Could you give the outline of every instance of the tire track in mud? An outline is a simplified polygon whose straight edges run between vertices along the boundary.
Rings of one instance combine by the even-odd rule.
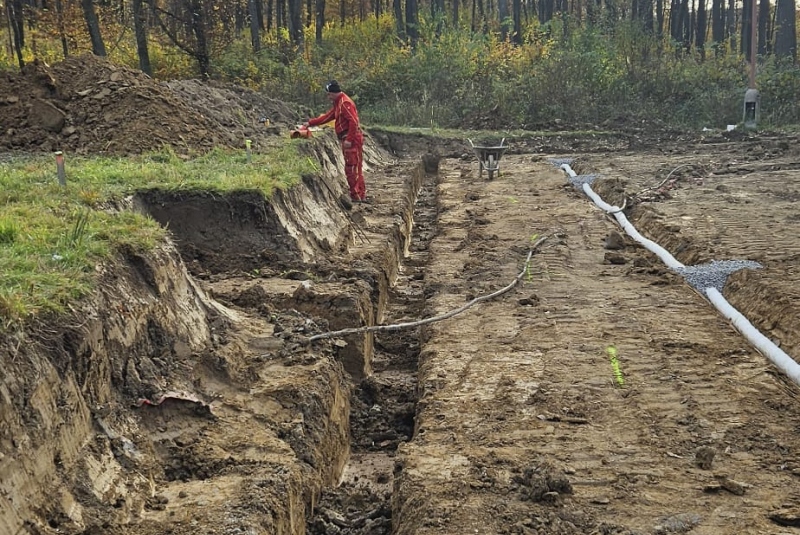
[[[614,263],[602,245],[615,226],[581,194],[564,187],[564,177],[525,155],[506,160],[507,173],[495,182],[478,181],[465,164],[448,160],[440,191],[440,233],[431,245],[432,261],[427,278],[433,312],[442,313],[475,293],[483,294],[510,281],[532,234],[551,234],[548,247],[534,257],[530,280],[518,291],[471,312],[457,322],[432,327],[420,358],[420,400],[415,438],[399,450],[402,467],[396,486],[396,533],[671,533],[776,533],[770,513],[796,501],[794,468],[800,459],[793,446],[800,413],[780,376],[698,295],[639,246],[627,241]],[[616,346],[625,386],[616,385],[606,350]],[[567,478],[572,489],[557,483]]]
[[[355,386],[352,400],[350,425],[352,442],[350,459],[338,486],[324,491],[307,526],[308,534],[387,535],[392,532],[392,497],[394,482],[396,452],[399,445],[411,439],[414,429],[416,410],[417,371],[420,343],[420,330],[381,331],[375,334],[372,374]],[[429,258],[428,247],[436,232],[437,209],[435,199],[435,176],[427,175],[417,196],[413,214],[414,228],[409,247],[409,255],[402,260],[396,283],[389,289],[383,323],[387,325],[421,319],[425,314],[424,277]]]

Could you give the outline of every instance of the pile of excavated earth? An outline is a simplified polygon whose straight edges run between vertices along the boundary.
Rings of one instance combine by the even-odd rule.
[[[59,318],[38,318],[0,338],[0,533],[18,535],[358,534],[373,535],[553,534],[558,535],[791,534],[800,526],[800,389],[716,310],[686,276],[715,261],[734,261],[737,268],[717,282],[729,302],[791,359],[800,358],[799,146],[796,134],[709,131],[701,135],[635,131],[543,132],[508,137],[490,179],[467,138],[441,139],[423,131],[405,135],[368,127],[365,157],[369,202],[346,209],[338,203],[345,190],[339,146],[329,130],[302,142],[321,170],[269,199],[248,190],[215,197],[196,192],[148,191],[135,195],[131,205],[169,228],[169,238],[148,254],[121,251],[117,261],[97,266],[98,290]],[[299,115],[291,107],[245,90],[194,81],[164,83],[87,56],[51,66],[35,65],[0,79],[0,146],[5,153],[63,150],[89,154],[133,154],[164,148],[187,153],[216,146],[237,147],[250,138],[257,148],[284,142]],[[687,268],[674,270],[620,228],[614,215],[593,204],[581,186],[585,183]]]

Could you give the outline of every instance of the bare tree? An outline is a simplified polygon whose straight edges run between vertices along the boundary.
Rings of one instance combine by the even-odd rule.
[[[174,45],[192,57],[197,61],[200,74],[204,77],[208,77],[210,73],[210,50],[207,15],[203,0],[175,0],[172,9],[165,9],[157,5],[155,0],[150,0],[159,26],[169,38]]]

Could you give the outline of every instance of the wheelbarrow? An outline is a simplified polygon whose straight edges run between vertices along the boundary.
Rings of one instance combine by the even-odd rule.
[[[488,179],[492,180],[496,171],[499,175],[499,163],[501,158],[508,147],[505,143],[505,138],[502,138],[499,145],[493,146],[475,145],[471,139],[468,139],[475,153],[479,160],[479,177],[481,177],[484,170],[486,170],[488,175]]]

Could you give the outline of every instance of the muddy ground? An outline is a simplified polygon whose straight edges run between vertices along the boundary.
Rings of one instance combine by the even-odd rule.
[[[624,131],[577,135],[566,132],[512,138],[491,181],[466,140],[370,129],[367,153],[368,203],[344,211],[336,198],[344,189],[335,139],[324,133],[307,142],[323,171],[269,202],[245,192],[222,199],[147,192],[132,203],[172,229],[171,239],[150,256],[121,255],[118,263],[100,268],[101,288],[70,317],[33,324],[3,337],[0,412],[0,534],[465,534],[789,534],[800,527],[799,391],[686,281],[629,237],[557,167],[566,160],[608,203],[619,205],[642,234],[662,245],[686,266],[733,259],[758,261],[763,268],[733,273],[722,291],[731,304],[792,357],[800,356],[798,138],[775,133]],[[161,84],[108,64],[71,62],[5,79],[0,105],[16,114],[0,139],[5,150],[148,151],[181,137],[188,146],[237,145],[240,136],[277,144],[298,113],[253,94],[191,82]],[[42,130],[41,106],[50,118],[64,114],[61,130]],[[270,104],[274,118],[269,131],[256,118]],[[122,116],[142,118],[128,129],[115,128]],[[312,340],[321,334],[360,326],[361,330]],[[163,115],[164,102],[187,113]],[[246,117],[226,125],[226,116]]]

